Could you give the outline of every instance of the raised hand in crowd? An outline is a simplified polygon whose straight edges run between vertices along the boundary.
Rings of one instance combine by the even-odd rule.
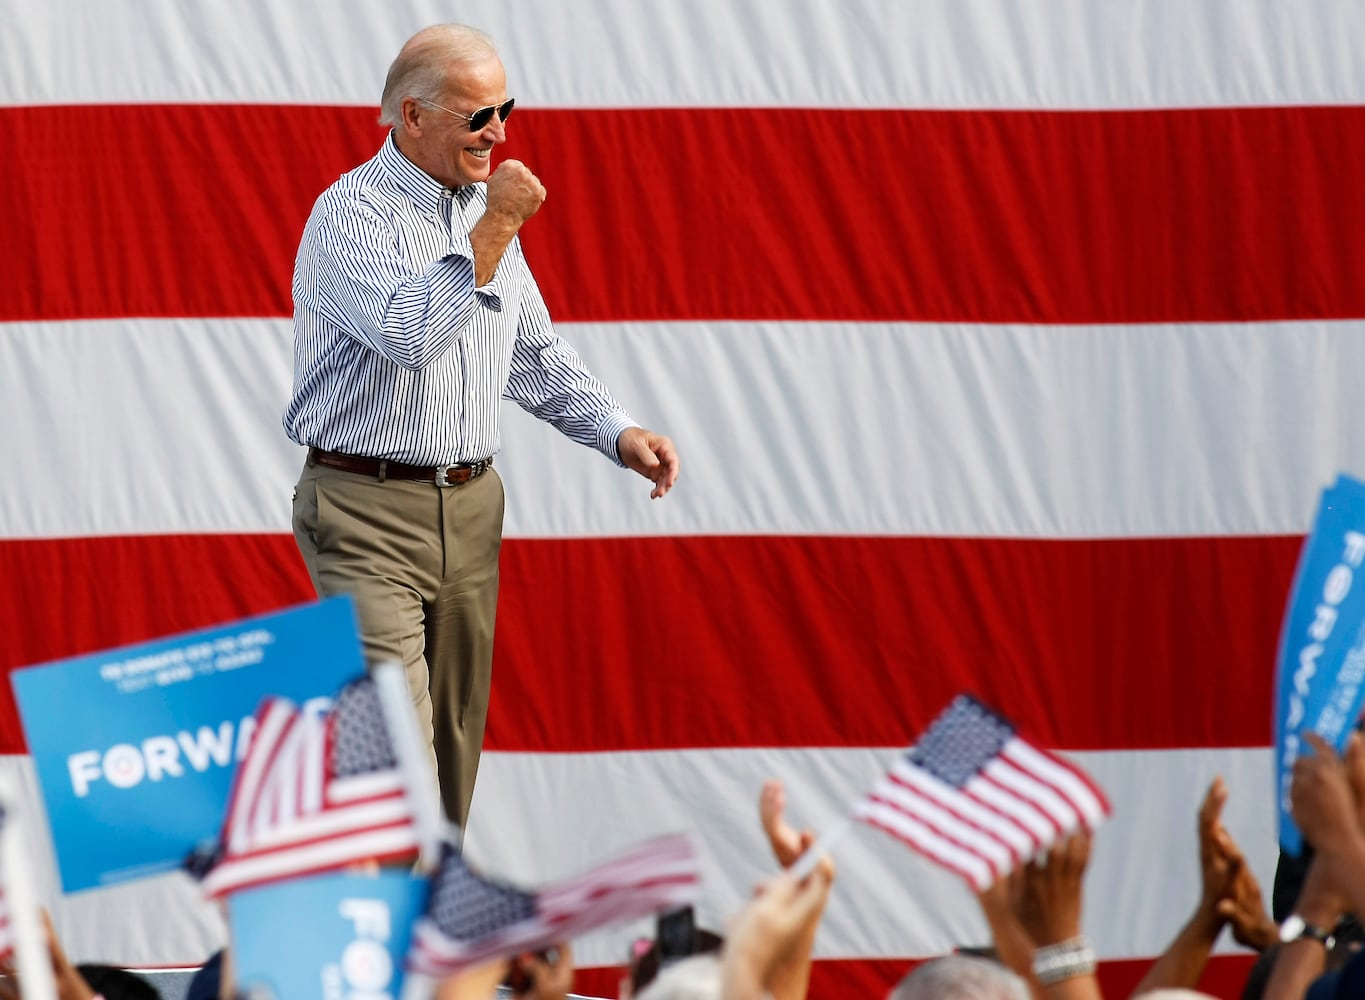
[[[791,867],[816,841],[816,834],[810,829],[797,830],[785,820],[786,803],[785,788],[779,780],[769,779],[761,788],[759,800],[760,822],[776,862],[785,869]],[[771,985],[773,1000],[799,1000],[807,995],[815,939],[824,904],[823,900],[814,918],[806,924],[803,937],[793,943],[791,959],[781,965]],[[831,884],[836,873],[832,860],[827,854],[818,864]]]
[[[1201,876],[1201,893],[1190,918],[1136,988],[1135,995],[1143,995],[1157,989],[1194,988],[1203,973],[1213,947],[1225,926],[1230,926],[1237,942],[1261,952],[1278,942],[1278,930],[1266,911],[1260,886],[1235,841],[1220,820],[1229,792],[1220,776],[1209,785],[1197,817],[1198,846]]]
[[[759,799],[759,813],[761,827],[768,840],[774,858],[783,869],[790,867],[813,841],[813,837],[808,830],[804,836],[785,820],[786,798],[784,784],[778,779],[768,779],[761,788]]]
[[[533,1000],[563,1000],[572,990],[574,971],[572,950],[568,942],[562,942],[546,954],[528,953],[518,956],[512,961],[512,976],[507,980],[515,997]]]
[[[1022,871],[1016,870],[1011,875],[998,879],[984,891],[978,893],[977,898],[992,938],[996,956],[1002,964],[1029,983],[1031,992],[1038,994],[1032,975],[1032,962],[1035,944],[1015,914],[1014,901],[1022,889]]]
[[[1082,933],[1082,885],[1091,850],[1091,835],[1082,829],[1057,842],[1041,859],[1030,862],[977,896],[1002,961],[1028,982],[1034,995],[1042,1000],[1099,1000],[1101,995],[1096,974],[1095,950]]]
[[[1285,922],[1287,940],[1279,947],[1264,995],[1269,1000],[1301,1000],[1311,983],[1327,970],[1333,942],[1330,933],[1345,911],[1365,912],[1365,778],[1365,743],[1357,732],[1350,736],[1343,759],[1316,734],[1308,733],[1304,736],[1314,753],[1302,755],[1295,762],[1290,793],[1293,816],[1307,842],[1311,844],[1315,852],[1290,918]]]
[[[821,863],[804,881],[797,881],[789,872],[783,872],[764,883],[757,896],[739,912],[728,932],[722,955],[722,997],[726,1000],[760,1000],[768,996],[781,1000],[780,984],[792,982],[792,966],[810,962],[809,945],[824,909],[833,879],[833,865]]]
[[[1101,994],[1095,974],[1096,964],[1094,949],[1082,932],[1082,897],[1083,877],[1089,862],[1093,837],[1088,831],[1080,830],[1054,844],[1042,860],[1029,863],[1021,869],[1021,888],[1013,904],[1020,923],[1035,946],[1031,971],[1042,996],[1050,1000],[1097,1000]]]
[[[1365,835],[1362,831],[1362,813],[1365,809],[1365,742],[1359,733],[1352,733],[1348,740],[1344,758],[1339,758],[1331,746],[1311,731],[1303,736],[1315,752],[1299,757],[1295,763],[1291,788],[1291,805],[1294,817],[1305,837],[1325,860],[1325,865],[1355,910],[1365,912]]]
[[[820,859],[814,874],[798,885],[788,878],[783,894],[771,895],[766,887],[736,918],[725,940],[700,928],[694,932],[695,954],[690,958],[664,959],[657,940],[635,950],[620,992],[623,1000],[710,996],[729,999],[740,980],[750,985],[755,981],[775,1000],[802,1000],[807,994],[815,936],[836,869],[828,855]],[[812,830],[798,830],[787,822],[785,788],[775,778],[762,785],[758,801],[760,824],[775,861],[786,870],[814,845],[816,838]]]

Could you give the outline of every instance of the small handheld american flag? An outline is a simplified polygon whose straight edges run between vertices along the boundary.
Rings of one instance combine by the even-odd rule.
[[[433,880],[427,913],[415,926],[408,961],[409,969],[422,976],[442,978],[469,966],[551,946],[599,928],[693,903],[700,883],[697,857],[687,836],[675,835],[651,840],[622,855],[572,879],[535,892],[521,890],[474,873],[456,850],[448,849]]]
[[[299,707],[284,699],[269,698],[258,711],[253,739],[234,779],[216,862],[203,878],[204,892],[214,898],[245,888],[345,867],[361,861],[409,859],[414,855],[420,843],[402,772],[396,762],[373,681],[365,677],[344,687],[330,711],[314,701]]]
[[[940,714],[914,746],[894,763],[889,771],[853,809],[854,818],[890,833],[933,861],[959,874],[977,891],[981,891],[1025,861],[1081,827],[1093,829],[1110,814],[1110,806],[1101,790],[1078,768],[1021,740],[1006,719],[969,695],[960,695]]]

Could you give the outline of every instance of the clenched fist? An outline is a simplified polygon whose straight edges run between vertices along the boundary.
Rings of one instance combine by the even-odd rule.
[[[515,237],[522,225],[537,212],[546,197],[545,189],[536,176],[521,161],[510,159],[502,162],[487,179],[487,203],[483,216],[470,232],[469,237],[474,253],[476,287],[482,287],[491,280],[506,248]]]
[[[535,214],[546,198],[546,190],[537,177],[520,160],[508,159],[499,164],[487,181],[487,212],[509,217],[519,226]]]

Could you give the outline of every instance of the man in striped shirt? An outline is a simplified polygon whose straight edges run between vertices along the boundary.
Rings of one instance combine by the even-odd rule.
[[[653,481],[652,498],[663,497],[677,480],[680,460],[671,439],[637,426],[554,330],[516,235],[545,199],[545,189],[525,164],[509,159],[490,172],[491,149],[506,138],[506,120],[513,108],[501,63],[488,36],[461,25],[437,25],[410,38],[387,73],[380,121],[394,127],[376,156],[343,176],[319,197],[306,227],[294,268],[295,361],[292,397],[283,420],[289,437],[310,449],[294,498],[293,531],[318,593],[353,595],[368,660],[404,662],[418,713],[433,743],[443,802],[450,817],[464,826],[473,789],[488,704],[504,494],[491,460],[500,447],[499,406],[504,395],[573,438]]]

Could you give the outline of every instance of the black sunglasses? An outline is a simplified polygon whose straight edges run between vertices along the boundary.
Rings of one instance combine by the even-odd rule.
[[[515,103],[515,98],[509,99],[501,105],[481,107],[469,115],[462,114],[423,98],[416,98],[421,102],[467,122],[470,132],[479,132],[489,124],[496,113],[500,122],[505,122],[513,111]]]

